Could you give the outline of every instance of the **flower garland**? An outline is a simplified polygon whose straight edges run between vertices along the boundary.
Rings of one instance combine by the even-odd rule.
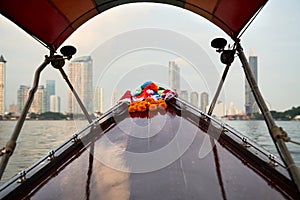
[[[136,89],[135,93],[131,96],[131,100],[130,104],[128,108],[128,112],[132,114],[133,113],[150,111],[151,112],[158,111],[161,113],[166,113],[162,111],[164,111],[168,108],[167,104],[165,100],[173,96],[174,96],[178,95],[173,91],[164,89],[164,88],[159,86],[151,81],[148,81],[143,84],[138,88]]]

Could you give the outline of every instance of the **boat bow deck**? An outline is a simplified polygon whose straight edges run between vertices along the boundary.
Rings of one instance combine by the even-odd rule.
[[[285,198],[290,199],[297,198],[297,194],[292,183],[289,178],[278,171],[282,168],[280,161],[274,160],[273,164],[268,164],[268,160],[263,158],[263,149],[257,149],[253,152],[254,146],[248,147],[242,143],[238,143],[229,129],[222,128],[208,118],[204,118],[202,111],[193,111],[173,100],[169,102],[170,107],[164,112],[158,113],[147,113],[131,116],[127,111],[127,103],[122,103],[101,118],[95,121],[93,126],[87,127],[85,131],[75,134],[64,146],[59,148],[45,160],[26,172],[24,177],[15,177],[7,184],[2,186],[0,198],[22,198],[39,199],[43,198],[60,199],[198,199],[258,199],[266,198],[273,199],[280,199]]]

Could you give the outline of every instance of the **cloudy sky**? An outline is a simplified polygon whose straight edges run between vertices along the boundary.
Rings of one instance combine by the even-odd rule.
[[[94,81],[95,85],[106,87],[106,95],[110,100],[113,94],[108,91],[116,90],[121,93],[127,88],[133,90],[143,80],[151,79],[167,86],[168,61],[175,60],[181,68],[182,76],[181,80],[183,89],[200,92],[207,91],[212,96],[218,80],[224,68],[218,59],[219,55],[210,46],[211,40],[216,37],[225,37],[231,45],[231,39],[217,27],[211,24],[201,17],[179,8],[165,5],[144,3],[121,6],[111,9],[93,18],[77,30],[65,43],[76,46],[77,50],[76,57],[91,55],[94,62]],[[258,83],[264,97],[272,109],[282,111],[300,105],[300,66],[299,62],[300,52],[300,29],[299,25],[300,15],[300,4],[298,0],[291,0],[283,4],[281,0],[270,0],[241,38],[246,55],[255,54],[258,58]],[[31,85],[34,71],[48,53],[47,49],[15,25],[0,15],[0,53],[7,61],[7,67],[6,100],[7,104],[16,103],[17,90],[20,85]],[[230,70],[224,86],[224,91],[221,98],[228,104],[232,101],[239,110],[244,110],[244,77],[240,62],[237,58]],[[65,99],[67,89],[58,72],[49,66],[42,74],[41,84],[45,84],[45,80],[51,79],[56,80],[57,95]],[[62,104],[62,111],[66,111],[68,101],[64,100]],[[150,42],[155,43],[149,47]]]

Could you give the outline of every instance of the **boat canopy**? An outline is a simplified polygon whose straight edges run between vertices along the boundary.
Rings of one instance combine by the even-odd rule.
[[[246,26],[265,4],[268,0],[63,0],[32,0],[28,1],[8,0],[0,0],[0,13],[44,44],[51,50],[55,50],[80,26],[93,17],[111,8],[128,3],[143,2],[148,2],[168,4],[189,10],[205,18],[222,29],[225,32],[234,40],[238,38]]]

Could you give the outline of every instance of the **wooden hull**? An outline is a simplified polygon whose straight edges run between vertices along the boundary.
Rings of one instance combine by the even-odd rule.
[[[285,173],[281,162],[275,159],[269,160],[264,150],[254,144],[239,139],[239,135],[221,126],[194,109],[189,109],[174,100],[168,102],[169,107],[165,112],[135,114],[130,116],[127,110],[127,104],[123,103],[96,122],[94,126],[73,137],[63,145],[55,150],[54,154],[46,156],[42,161],[24,172],[24,176],[17,176],[0,187],[0,199],[123,199],[298,199],[299,197],[294,185]]]

